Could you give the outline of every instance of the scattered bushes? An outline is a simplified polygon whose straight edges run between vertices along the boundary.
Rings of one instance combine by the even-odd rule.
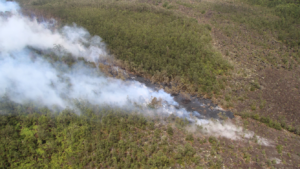
[[[198,143],[203,144],[207,142],[208,141],[204,138],[204,139],[198,141],[200,142]]]
[[[211,144],[217,144],[218,142],[218,141],[215,137],[211,136],[210,135],[209,139],[208,139]]]
[[[260,114],[255,113],[251,114],[248,112],[244,112],[240,114],[242,118],[251,118],[255,120],[257,120],[268,125],[269,127],[279,130],[283,129],[281,128],[283,127],[285,128],[280,122],[272,120],[268,117],[264,117],[259,115]]]
[[[277,145],[276,148],[279,154],[283,153],[282,152],[282,145]]]
[[[296,127],[296,128],[290,125],[287,125],[284,119],[279,122],[271,119],[272,118],[266,117],[261,116],[257,113],[250,114],[249,112],[244,112],[240,114],[242,118],[251,118],[255,120],[257,120],[268,125],[268,126],[277,130],[281,130],[283,128],[298,135],[300,135],[300,126]]]
[[[188,134],[186,137],[186,140],[189,141],[194,141],[194,138],[192,134]]]
[[[256,117],[254,118],[253,117],[252,115],[253,120],[254,119],[256,118],[257,119],[258,119],[262,122],[266,124],[270,127],[275,129],[279,130],[283,129],[281,128],[281,124],[279,122],[271,120],[269,117],[262,117],[258,118],[256,114],[254,117]]]
[[[250,91],[255,91],[256,89],[260,89],[260,86],[258,82],[256,81],[251,83]]]

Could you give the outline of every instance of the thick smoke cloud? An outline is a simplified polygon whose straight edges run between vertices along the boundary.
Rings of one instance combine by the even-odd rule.
[[[36,19],[24,16],[18,11],[20,8],[17,3],[0,0],[0,97],[7,96],[10,100],[21,104],[29,102],[33,102],[40,106],[46,106],[51,109],[53,107],[77,109],[73,100],[82,100],[97,105],[108,105],[131,109],[139,109],[146,113],[150,113],[154,111],[160,114],[174,114],[177,116],[187,118],[195,124],[203,126],[207,134],[225,137],[232,139],[241,139],[242,130],[231,124],[212,123],[208,120],[194,118],[190,116],[191,112],[188,112],[184,109],[174,108],[179,105],[173,99],[171,95],[161,90],[155,91],[136,81],[124,81],[104,76],[98,69],[89,67],[82,62],[78,62],[74,65],[70,66],[62,62],[49,62],[49,58],[45,57],[41,53],[54,53],[58,56],[62,57],[70,54],[75,58],[81,57],[88,61],[97,62],[108,57],[105,46],[100,37],[96,36],[92,37],[85,29],[75,25],[71,26],[66,26],[60,29],[55,29],[55,21],[39,23]],[[163,99],[162,106],[156,110],[148,109],[148,105],[154,97]]]

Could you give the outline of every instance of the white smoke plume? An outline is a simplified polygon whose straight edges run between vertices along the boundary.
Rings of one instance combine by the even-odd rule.
[[[88,61],[97,61],[100,57],[104,57],[107,55],[104,49],[104,43],[101,42],[101,38],[97,36],[91,37],[89,33],[85,29],[77,27],[76,25],[72,26],[66,26],[59,30],[54,29],[53,31],[48,28],[49,24],[43,24],[39,23],[36,19],[32,19],[25,17],[19,13],[10,11],[13,14],[5,17],[3,15],[0,19],[0,38],[0,51],[3,53],[7,53],[15,51],[22,50],[27,47],[34,47],[35,49],[44,50],[50,49],[54,47],[60,47],[62,48],[76,57],[84,57]],[[6,6],[7,10],[12,9],[18,9],[11,6],[18,6],[16,5],[1,5],[2,11],[4,11]],[[84,44],[88,45],[90,47],[86,47]],[[10,4],[14,2],[10,2]]]
[[[0,12],[7,12],[5,11],[15,12],[19,10],[20,8],[18,4],[14,2],[10,1],[2,0],[0,0]]]
[[[271,146],[271,141],[268,140],[259,136],[255,135],[255,133],[251,131],[243,129],[242,127],[239,127],[235,125],[230,122],[229,121],[220,123],[221,122],[212,121],[210,121],[206,123],[201,122],[197,122],[196,125],[201,126],[201,132],[205,134],[211,135],[217,137],[224,137],[233,140],[243,140],[252,139],[258,143],[258,144],[266,146]]]
[[[106,77],[100,73],[97,69],[88,67],[82,63],[78,63],[70,67],[63,63],[49,63],[46,59],[35,52],[32,48],[41,51],[47,52],[52,51],[61,56],[69,52],[74,57],[82,57],[86,60],[96,62],[102,58],[108,57],[105,49],[105,45],[99,36],[91,37],[87,30],[76,25],[70,26],[64,26],[61,30],[53,29],[53,25],[49,23],[39,23],[36,19],[32,19],[22,15],[17,11],[19,8],[17,4],[13,2],[8,2],[1,0],[1,12],[10,12],[10,15],[0,15],[0,95],[6,95],[13,101],[19,103],[30,101],[40,105],[49,107],[56,106],[63,108],[69,107],[74,108],[72,100],[79,99],[86,101],[93,104],[106,104],[124,107],[125,106],[131,106],[132,102],[147,106],[153,97],[162,98],[169,104],[176,105],[171,96],[162,90],[158,91],[154,91],[140,83],[135,81],[129,81],[125,82],[120,80]]]
[[[148,112],[155,111],[147,108],[153,97],[162,98],[162,106],[156,112],[167,115],[174,114],[180,117],[184,117],[204,127],[208,133],[232,139],[241,139],[241,130],[232,124],[228,125],[223,125],[219,123],[213,123],[203,119],[202,120],[190,117],[191,112],[187,112],[184,108],[179,109],[174,107],[179,105],[170,95],[162,90],[155,91],[136,81],[124,81],[107,77],[101,73],[98,69],[89,67],[82,62],[78,62],[74,65],[70,66],[62,62],[49,62],[49,59],[36,51],[42,51],[41,53],[54,53],[59,56],[70,54],[75,58],[81,57],[88,61],[97,62],[102,59],[109,57],[105,49],[105,45],[99,36],[91,37],[87,30],[76,25],[70,26],[66,26],[60,29],[55,29],[54,25],[55,21],[40,23],[35,19],[24,16],[18,12],[20,8],[17,3],[0,0],[0,97],[5,95],[12,101],[22,104],[29,101],[41,106],[46,106],[51,109],[53,106],[58,107],[63,109],[68,107],[76,109],[74,100],[82,100],[97,105],[108,105],[131,108],[135,108],[135,104],[142,106],[143,111]],[[250,137],[249,133],[246,137]]]

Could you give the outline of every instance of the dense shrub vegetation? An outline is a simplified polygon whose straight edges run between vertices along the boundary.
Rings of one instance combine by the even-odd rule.
[[[186,85],[185,90],[196,93],[204,93],[219,92],[220,86],[216,76],[226,74],[231,67],[228,62],[224,60],[220,54],[211,47],[210,25],[199,25],[196,20],[180,16],[166,10],[153,8],[153,7],[143,4],[110,3],[96,2],[71,2],[66,3],[48,3],[44,5],[39,5],[35,3],[35,8],[60,18],[64,22],[71,24],[74,22],[88,29],[91,33],[101,36],[108,45],[108,49],[119,59],[124,61],[124,66],[130,71],[146,75],[150,75],[154,81],[168,83],[173,80]]]
[[[275,1],[255,1],[249,0],[248,2],[252,4],[260,5],[265,6],[270,6],[269,8],[267,7],[263,10],[259,11],[252,10],[249,8],[237,5],[224,5],[218,4],[214,5],[216,10],[226,14],[219,17],[223,18],[224,17],[236,22],[248,25],[250,29],[258,30],[261,34],[270,33],[274,35],[279,40],[283,42],[289,46],[297,49],[300,45],[300,34],[299,27],[300,19],[299,21],[300,13],[300,5],[292,3],[282,3],[279,5],[274,6],[265,4],[259,2],[277,2]]]
[[[275,14],[281,18],[281,19],[272,22],[267,25],[275,28],[274,29],[278,31],[278,39],[281,40],[292,47],[295,47],[300,46],[300,31],[299,26],[300,22],[299,17],[300,19],[300,1],[298,0],[247,0],[250,4],[259,5],[267,7],[271,9]]]
[[[88,106],[88,104],[78,103],[82,114],[78,115],[72,110],[67,109],[55,114],[46,108],[36,108],[30,104],[26,105],[21,105],[15,104],[7,100],[2,100],[0,103],[1,116],[0,114],[0,168],[74,168],[95,167],[106,168],[110,167],[115,168],[156,168],[169,167],[178,164],[189,166],[194,166],[198,164],[199,159],[192,145],[188,144],[181,146],[174,145],[174,141],[170,141],[169,134],[172,128],[160,128],[154,125],[157,121],[151,118],[147,120],[144,116],[134,113],[126,112],[109,108],[103,108]],[[185,125],[184,120],[177,119],[179,125]]]

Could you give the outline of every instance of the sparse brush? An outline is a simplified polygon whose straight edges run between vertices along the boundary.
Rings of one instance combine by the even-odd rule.
[[[282,147],[283,149],[282,145],[277,145],[276,148],[278,153],[281,154],[282,152]]]
[[[244,152],[244,158],[247,163],[249,163],[251,159],[251,155],[250,154],[246,152],[245,154]]]
[[[168,2],[164,2],[163,5],[164,8],[167,8],[169,4]]]
[[[180,92],[180,96],[186,101],[191,101],[191,99],[190,95],[184,92]]]
[[[208,139],[211,144],[213,144],[213,145],[218,143],[218,142],[217,138],[216,138],[212,136],[210,136],[209,139]]]
[[[169,127],[168,125],[167,132],[170,136],[173,136],[174,132],[173,134],[173,129],[170,125]]]
[[[192,134],[188,134],[186,137],[186,140],[189,141],[194,141],[194,138]]]
[[[256,113],[252,115],[252,118],[256,120],[260,120],[260,117],[258,113]]]
[[[151,102],[148,106],[151,108],[158,108],[162,106],[162,99],[161,98],[157,99],[155,96],[151,101]]]

